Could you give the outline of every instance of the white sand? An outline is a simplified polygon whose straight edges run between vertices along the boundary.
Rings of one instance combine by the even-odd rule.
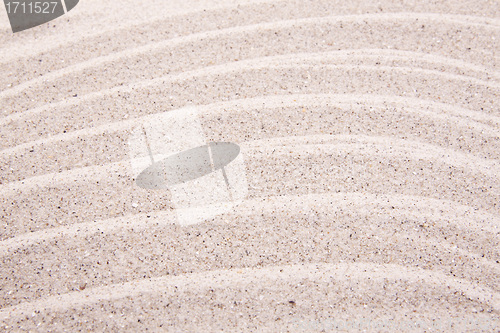
[[[3,330],[84,331],[287,331],[500,332],[500,74],[499,67],[500,3],[496,1],[405,2],[385,0],[375,3],[368,1],[106,1],[86,0],[66,15],[42,26],[12,35],[6,14],[0,15],[0,209],[0,326]],[[130,155],[131,134],[137,125],[154,121],[160,114],[186,107],[196,108],[207,140],[238,143],[245,161],[248,192],[244,200],[228,211],[191,226],[179,225],[171,191],[138,188]]]

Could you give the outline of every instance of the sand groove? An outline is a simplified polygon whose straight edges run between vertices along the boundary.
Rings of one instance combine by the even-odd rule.
[[[191,70],[193,65],[189,58],[182,58],[176,62],[170,63],[162,60],[165,53],[174,57],[177,53],[192,54],[205,66],[218,63],[245,59],[250,56],[267,56],[273,53],[294,52],[298,50],[321,51],[331,49],[370,47],[380,47],[392,49],[414,49],[416,45],[407,43],[407,39],[395,40],[388,45],[382,35],[383,31],[396,29],[403,35],[414,35],[414,39],[420,39],[425,51],[432,54],[436,48],[440,50],[449,43],[461,50],[475,50],[475,44],[482,42],[488,46],[489,50],[484,50],[480,53],[469,52],[447,53],[448,56],[457,57],[470,62],[485,64],[495,52],[495,43],[490,36],[499,34],[500,28],[491,24],[472,23],[461,16],[439,16],[432,14],[419,14],[403,13],[401,14],[370,14],[359,16],[347,16],[345,29],[342,20],[336,17],[314,18],[254,25],[247,31],[247,27],[235,28],[244,32],[234,36],[230,33],[227,39],[220,36],[217,30],[216,36],[198,39],[196,35],[182,38],[177,42],[183,44],[178,50],[171,47],[163,50],[160,42],[160,54],[155,53],[155,48],[149,53],[148,47],[141,47],[136,55],[128,56],[128,51],[124,51],[116,56],[127,72],[106,63],[106,59],[91,61],[89,70],[81,73],[66,73],[64,81],[60,82],[46,82],[39,88],[35,87],[23,92],[23,87],[13,88],[12,93],[22,93],[23,99],[19,101],[7,91],[3,97],[9,109],[4,110],[4,114],[14,113],[72,96],[88,94],[98,86],[102,89],[120,85],[137,77],[149,78],[144,67],[153,68],[154,77],[163,72],[174,73],[177,65],[185,70]],[[456,40],[436,40],[435,34],[449,35],[458,30],[463,31]],[[337,42],[340,33],[346,37],[349,36],[350,43],[344,45]],[[244,45],[249,38],[259,42],[248,48],[231,45]],[[387,28],[379,27],[379,35],[373,35],[372,25],[387,24]],[[226,57],[220,55],[218,50],[230,46]],[[475,25],[479,25],[484,31],[467,32]],[[105,62],[102,68],[92,68],[93,63]],[[272,45],[289,45],[294,47],[276,48]],[[111,54],[108,61],[116,58]],[[74,82],[78,82],[78,87],[73,86]],[[189,41],[184,45],[185,38]]]
[[[123,331],[335,331],[499,331],[500,325],[500,74],[499,66],[500,10],[499,2],[458,0],[444,2],[339,0],[190,1],[84,1],[66,17],[13,36],[4,17],[0,21],[0,290],[0,330]],[[143,190],[135,182],[129,143],[133,129],[172,112],[185,112],[194,107],[199,111],[199,121],[207,140],[238,143],[244,158],[248,195],[231,210],[194,225],[180,226],[170,190]]]

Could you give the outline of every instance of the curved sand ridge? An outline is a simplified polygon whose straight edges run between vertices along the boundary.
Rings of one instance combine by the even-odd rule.
[[[0,79],[0,191],[2,215],[0,222],[0,322],[3,329],[80,330],[167,330],[360,331],[494,331],[500,329],[500,161],[500,73],[497,69],[500,28],[498,1],[403,4],[389,1],[373,4],[367,2],[297,1],[224,2],[212,0],[207,2],[150,2],[152,6],[85,1],[65,17],[44,26],[13,35],[1,24]],[[245,159],[249,195],[232,210],[195,225],[178,226],[170,192],[139,189],[132,174],[128,142],[132,130],[141,122],[153,121],[157,115],[195,106],[207,140],[238,143]]]

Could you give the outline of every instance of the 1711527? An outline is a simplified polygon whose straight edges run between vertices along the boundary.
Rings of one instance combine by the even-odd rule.
[[[28,2],[10,1],[6,1],[5,4],[8,14],[18,14],[16,13],[23,14],[52,14],[55,12],[56,8],[59,3],[57,2]]]

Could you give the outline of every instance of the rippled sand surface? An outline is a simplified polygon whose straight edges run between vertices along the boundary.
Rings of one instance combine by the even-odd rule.
[[[36,28],[12,34],[5,14],[0,17],[0,324],[1,330],[80,331],[284,331],[495,332],[500,330],[500,9],[499,1],[305,1],[159,1],[110,1],[85,0],[66,15]],[[207,141],[232,142],[241,148],[247,185],[245,197],[230,210],[190,225],[179,223],[172,194],[168,190],[149,190],[138,187],[129,142],[135,127],[163,115],[194,108]]]

